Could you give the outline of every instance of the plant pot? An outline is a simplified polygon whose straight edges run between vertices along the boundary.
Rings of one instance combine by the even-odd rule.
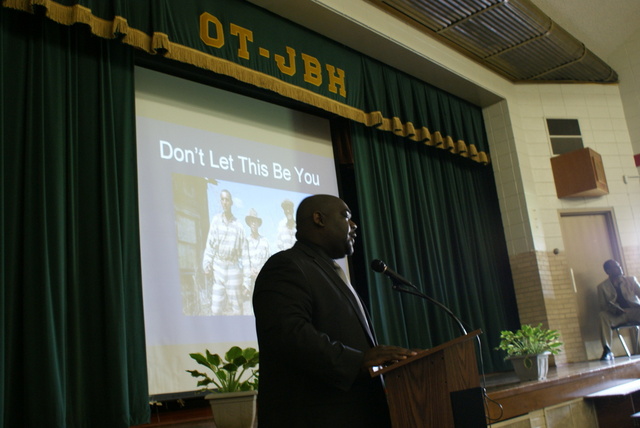
[[[522,356],[512,356],[507,358],[512,362],[512,364],[517,375],[521,381],[544,380],[547,378],[548,370],[548,358],[551,353],[547,352],[542,354]]]
[[[221,393],[214,393],[206,395],[205,399],[209,400],[215,422],[216,428],[254,428],[256,419],[256,405],[257,391],[241,391],[243,392]]]

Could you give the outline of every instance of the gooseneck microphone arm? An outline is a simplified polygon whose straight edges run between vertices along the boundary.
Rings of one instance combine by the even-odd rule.
[[[466,336],[467,332],[459,318],[447,307],[440,302],[423,293],[413,284],[389,268],[383,261],[377,259],[372,262],[371,266],[374,271],[381,273],[391,278],[393,284],[392,288],[397,291],[420,297],[438,306],[446,312],[456,323],[462,334]]]

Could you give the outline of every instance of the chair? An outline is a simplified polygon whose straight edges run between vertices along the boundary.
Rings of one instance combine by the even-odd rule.
[[[617,325],[611,327],[616,333],[628,357],[631,357],[631,354],[624,338],[620,331],[622,329],[631,329],[631,328],[635,329],[635,340],[633,344],[634,346],[634,355],[637,351],[637,348],[639,343],[640,335],[640,323],[635,323],[631,322],[629,323],[625,323]]]

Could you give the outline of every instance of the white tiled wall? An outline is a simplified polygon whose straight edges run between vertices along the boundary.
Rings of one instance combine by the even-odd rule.
[[[522,147],[517,147],[513,128],[519,128],[520,121],[518,116],[510,115],[507,101],[503,101],[483,110],[488,138],[491,145],[491,158],[494,170],[499,200],[507,243],[511,254],[517,254],[529,252],[534,248],[533,239],[530,228],[530,222],[527,210],[527,202],[525,198],[525,184],[522,177],[530,177],[528,164],[521,151]]]
[[[558,212],[562,209],[572,209],[614,207],[623,246],[637,246],[640,241],[640,182],[628,179],[626,184],[622,177],[637,175],[633,157],[633,151],[618,85],[572,84],[530,84],[515,86],[514,94],[505,101],[484,109],[498,189],[510,254],[514,255],[527,251],[549,251],[554,248],[563,249]],[[567,118],[578,119],[585,147],[590,147],[602,156],[610,194],[605,196],[573,199],[558,199],[550,163],[552,155],[546,125],[546,118]],[[512,190],[521,187],[521,193],[514,195]],[[513,124],[510,128],[505,129],[507,123]],[[512,165],[515,159],[519,165]],[[515,215],[519,209],[521,216]]]
[[[640,51],[637,46],[640,46],[640,29],[631,36],[629,40],[618,49],[608,60],[619,76],[621,91],[621,96],[634,154],[640,154]],[[640,172],[640,166],[637,171]]]

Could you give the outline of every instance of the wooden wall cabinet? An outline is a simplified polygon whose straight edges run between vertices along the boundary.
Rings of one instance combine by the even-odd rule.
[[[567,153],[551,158],[551,164],[558,198],[592,197],[606,195],[609,193],[608,187],[601,156],[596,152],[589,148],[584,148]]]

